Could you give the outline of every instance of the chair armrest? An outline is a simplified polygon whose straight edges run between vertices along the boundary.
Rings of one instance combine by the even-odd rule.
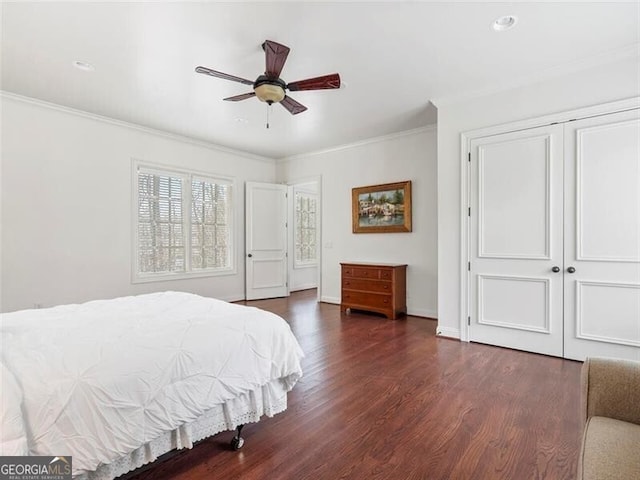
[[[592,416],[601,416],[629,422],[640,425],[640,362],[625,360],[602,358],[587,358],[582,367],[582,400],[583,420],[585,421]]]

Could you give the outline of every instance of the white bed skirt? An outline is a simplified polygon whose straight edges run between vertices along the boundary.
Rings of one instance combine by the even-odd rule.
[[[156,460],[160,456],[174,449],[192,448],[193,444],[198,441],[223,431],[234,430],[236,426],[259,421],[263,414],[271,417],[287,409],[287,391],[291,388],[281,379],[277,379],[268,384],[209,410],[194,421],[183,425],[175,430],[166,432],[155,439],[110,464],[102,465],[95,471],[83,473],[73,478],[79,480],[110,480]]]

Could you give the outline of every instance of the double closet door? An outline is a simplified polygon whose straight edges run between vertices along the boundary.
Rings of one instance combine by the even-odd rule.
[[[640,360],[640,123],[638,109],[474,139],[470,150],[469,273],[469,339],[473,341],[579,360],[596,355]]]

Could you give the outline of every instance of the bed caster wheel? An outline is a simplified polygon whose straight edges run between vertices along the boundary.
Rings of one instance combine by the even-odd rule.
[[[241,449],[244,444],[244,440],[242,437],[234,436],[230,443],[231,447],[233,450],[237,450]]]
[[[230,443],[230,448],[231,446],[232,450],[237,450],[241,449],[244,444],[244,440],[241,436],[242,428],[243,430],[244,425],[238,425],[236,429],[236,434],[232,439]]]

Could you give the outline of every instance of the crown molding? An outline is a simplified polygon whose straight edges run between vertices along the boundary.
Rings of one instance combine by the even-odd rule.
[[[568,111],[564,111],[508,123],[461,132],[461,139],[471,139],[500,134],[509,131],[524,130],[554,123],[562,123],[574,120],[587,118],[636,109],[640,109],[640,96],[584,107]],[[467,151],[467,147],[465,142],[463,142],[464,148],[460,151]]]
[[[617,49],[605,52],[575,61],[546,69],[534,74],[511,81],[506,81],[501,84],[486,88],[438,98],[431,99],[432,103],[438,107],[440,107],[474,99],[493,95],[506,91],[511,90],[578,72],[630,59],[635,58],[640,62],[640,42],[636,42]]]
[[[8,99],[37,106],[88,119],[133,130],[171,140],[196,146],[223,153],[239,156],[248,159],[271,163],[275,163],[276,159],[269,157],[257,155],[252,153],[227,147],[188,136],[173,133],[124,121],[119,120],[50,102],[2,90],[0,90],[0,98]]]
[[[436,123],[409,130],[394,133],[381,136],[373,137],[363,140],[318,150],[300,154],[284,157],[277,160],[277,163],[280,164],[324,154],[340,151],[353,148],[391,140],[408,136],[415,135],[436,130],[437,126]]]

